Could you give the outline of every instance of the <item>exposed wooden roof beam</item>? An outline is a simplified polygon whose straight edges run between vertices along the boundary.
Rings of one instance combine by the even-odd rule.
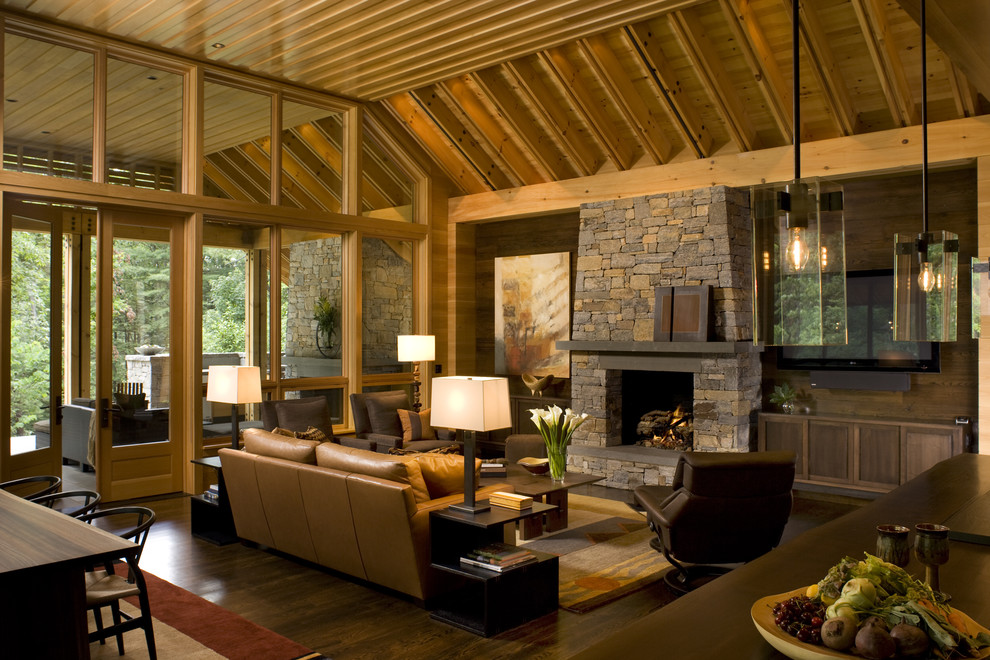
[[[899,125],[904,126],[917,124],[919,120],[906,78],[903,66],[898,57],[883,7],[875,0],[851,0],[861,27],[866,43],[893,119]]]
[[[642,167],[622,172],[609,172],[590,177],[449,199],[448,221],[455,223],[481,222],[505,219],[544,216],[551,213],[575,211],[581,204],[614,199],[624,199],[663,192],[721,185],[739,187],[768,182],[785,182],[793,177],[792,146],[788,145],[740,154],[718,155],[705,159]],[[917,170],[921,130],[920,125],[804,143],[802,147],[802,175],[807,176],[850,176],[858,174]],[[930,162],[939,165],[965,162],[990,153],[990,115],[929,124]]]
[[[661,49],[660,41],[646,24],[627,26],[623,32],[626,39],[636,51],[645,67],[648,71],[670,113],[675,125],[679,128],[686,142],[698,158],[707,158],[713,151],[713,140],[710,132],[704,124],[698,111],[681,87],[681,82],[670,65]]]
[[[467,158],[458,148],[451,137],[443,133],[409,92],[387,98],[382,104],[398,121],[407,126],[410,132],[427,152],[432,154],[453,183],[466,193],[477,193],[494,189],[490,182],[478,171],[473,166]]]
[[[327,158],[327,151],[336,151],[323,134],[310,124],[305,124],[289,130],[288,135],[283,134],[283,142],[282,167],[303,190],[318,203],[318,208],[340,213],[342,182],[340,172]]]
[[[588,144],[581,138],[580,131],[572,125],[563,107],[554,102],[554,96],[546,86],[542,77],[537,74],[529,57],[503,63],[504,69],[510,73],[517,83],[520,90],[524,91],[532,108],[538,112],[550,128],[560,147],[576,163],[582,176],[587,176],[598,171],[604,161],[591,150]]]
[[[436,87],[448,95],[454,106],[459,108],[464,114],[477,128],[524,186],[551,180],[547,173],[539,171],[514,141],[514,136],[505,129],[482,102],[471,88],[470,78],[465,75],[445,81]]]
[[[990,99],[990,50],[987,46],[987,36],[990,32],[990,3],[977,0],[937,0],[926,4],[928,35],[934,42],[968,78],[973,86],[986,98]],[[920,0],[897,0],[898,4],[920,25]]]
[[[494,67],[473,73],[471,77],[474,82],[486,95],[488,100],[497,110],[550,178],[556,180],[577,176],[577,170],[570,166],[539,129],[538,123],[533,121],[515,90],[521,88],[507,83]],[[511,80],[515,80],[510,70],[503,68],[503,72]]]
[[[271,178],[269,169],[259,166],[238,146],[233,146],[211,156],[215,157],[214,162],[255,202],[266,203],[270,201]]]
[[[847,86],[835,60],[831,46],[815,10],[806,3],[799,3],[800,22],[799,27],[801,42],[810,67],[822,93],[826,105],[830,113],[834,118],[841,135],[851,135],[855,133],[858,121]],[[792,5],[791,0],[781,0],[788,17],[791,17]]]
[[[750,151],[761,147],[760,142],[748,113],[743,106],[739,96],[732,87],[731,82],[722,62],[707,36],[703,27],[696,17],[688,11],[672,13],[668,15],[669,25],[694,66],[701,81],[714,105],[724,120],[731,137],[741,151]]]
[[[673,147],[660,126],[659,122],[633,85],[629,75],[622,67],[618,59],[602,35],[596,35],[585,39],[580,42],[582,50],[595,69],[599,77],[610,89],[615,102],[636,134],[655,164],[669,161],[673,153]]]
[[[956,109],[960,117],[971,117],[977,114],[978,101],[976,91],[961,70],[946,58],[946,71]]]
[[[432,85],[411,91],[413,95],[438,127],[456,140],[458,147],[470,161],[496,189],[514,185],[519,180],[512,178],[511,171],[500,154],[484,141],[484,136],[476,136],[471,130],[470,122],[462,113],[455,100],[449,96],[441,85]]]
[[[758,86],[767,102],[767,106],[782,136],[787,142],[791,142],[793,137],[793,129],[792,94],[784,79],[767,39],[755,16],[750,0],[719,0],[723,12],[739,47],[740,52],[753,72]]]
[[[554,48],[539,52],[539,56],[546,66],[556,77],[563,90],[574,102],[602,147],[613,163],[620,170],[630,169],[633,163],[633,151],[630,145],[623,140],[605,109],[608,99],[597,98],[587,83],[581,76],[580,71],[561,49]]]
[[[218,159],[222,161],[216,154],[205,156],[203,164],[203,172],[205,176],[231,199],[242,201],[252,201],[251,196],[228,176],[224,171],[217,163]]]

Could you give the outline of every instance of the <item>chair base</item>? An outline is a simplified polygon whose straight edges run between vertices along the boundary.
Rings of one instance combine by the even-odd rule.
[[[699,565],[687,568],[683,567],[673,567],[664,574],[664,580],[668,587],[680,595],[685,594],[711,581],[720,576],[730,572],[730,568],[724,567]]]

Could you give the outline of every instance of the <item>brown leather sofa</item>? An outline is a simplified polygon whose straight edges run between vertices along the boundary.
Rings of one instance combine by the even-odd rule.
[[[278,435],[259,429],[244,429],[244,450],[221,449],[219,455],[238,537],[424,600],[452,588],[451,577],[430,567],[429,512],[463,501],[463,457],[457,455],[423,454],[404,456],[386,455],[329,442],[321,443]],[[478,499],[498,490],[512,490],[506,483],[478,490]]]

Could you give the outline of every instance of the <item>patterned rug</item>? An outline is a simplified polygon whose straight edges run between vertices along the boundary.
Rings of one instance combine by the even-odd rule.
[[[559,606],[569,611],[584,613],[658,581],[670,565],[661,554],[648,545],[654,534],[647,526],[645,518],[626,504],[582,496],[570,495],[569,500],[569,525],[567,529],[519,544],[530,548],[559,555]]]

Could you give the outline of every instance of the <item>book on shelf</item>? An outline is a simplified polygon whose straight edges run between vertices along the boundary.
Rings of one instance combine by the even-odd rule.
[[[497,562],[506,561],[533,554],[527,549],[501,542],[494,542],[471,550],[466,555],[472,558],[482,558]]]
[[[503,492],[499,491],[491,494],[488,499],[491,505],[519,510],[532,507],[533,503],[533,497],[521,495],[514,493]]]
[[[462,565],[477,567],[498,572],[503,572],[519,566],[533,562],[537,560],[536,556],[532,554],[531,554],[500,563],[493,563],[483,558],[473,558],[469,556],[464,556],[459,559]]]

